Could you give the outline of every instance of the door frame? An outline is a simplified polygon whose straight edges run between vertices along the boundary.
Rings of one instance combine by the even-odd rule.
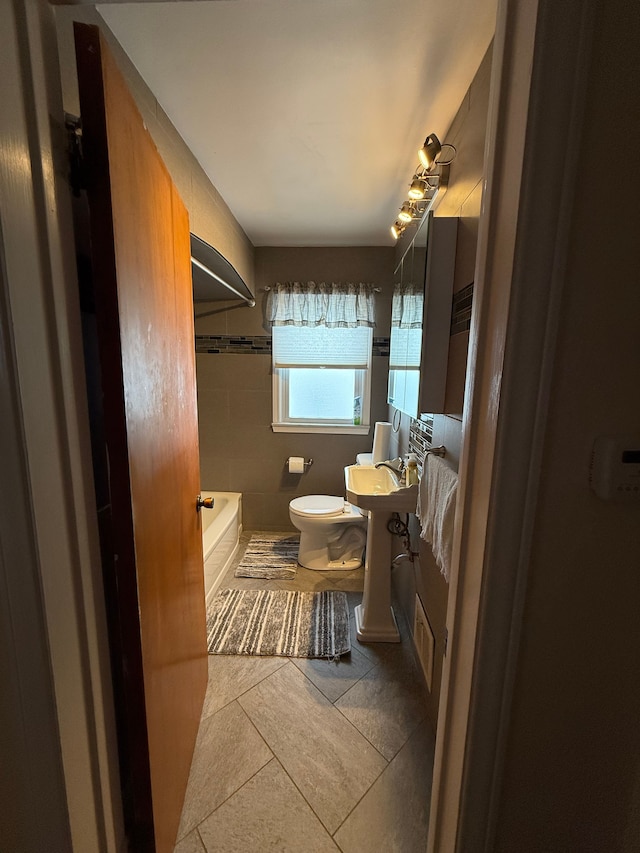
[[[14,328],[11,287],[27,288],[37,270],[37,255],[34,251],[19,259],[11,247],[26,248],[22,240],[37,237],[29,193],[34,171],[27,154],[22,171],[13,175],[6,158],[0,158],[0,436],[0,629],[3,660],[0,675],[1,790],[13,790],[14,809],[2,804],[0,832],[0,849],[67,849],[71,842],[61,757],[56,741],[59,736],[45,620],[40,586],[41,581],[29,487],[28,463],[15,340],[20,330]],[[24,157],[28,140],[20,103],[24,82],[16,75],[19,59],[16,34],[23,28],[13,15],[6,15],[0,35],[1,91],[4,108],[0,113],[0,140],[13,139],[15,153]],[[27,225],[21,239],[15,232]]]
[[[19,0],[3,5],[3,28],[0,34],[3,108],[0,118],[0,137],[4,156],[0,165],[0,256],[3,265],[2,288],[6,382],[0,395],[2,437],[12,436],[17,465],[10,482],[16,498],[0,531],[2,539],[0,578],[4,609],[14,628],[7,651],[16,674],[13,681],[3,669],[0,695],[8,697],[18,683],[20,699],[5,709],[21,738],[10,745],[18,755],[25,786],[2,808],[13,812],[27,838],[42,832],[42,842],[28,849],[119,851],[124,842],[119,794],[120,789],[93,483],[71,207],[67,181],[68,165],[54,11],[44,0]],[[21,642],[21,634],[28,626],[31,648],[39,634],[44,635],[43,662],[26,659],[30,646]],[[52,786],[46,797],[37,797],[40,784]],[[51,779],[46,778],[45,752],[50,754]],[[48,809],[58,805],[59,816],[48,821]],[[20,549],[24,556],[21,562],[6,558]],[[31,571],[33,583],[24,582]]]
[[[464,410],[458,505],[454,535],[453,564],[447,614],[448,650],[443,669],[427,853],[492,851],[521,627],[550,391],[575,183],[589,62],[592,50],[596,0],[501,0],[498,8],[485,153],[485,183],[479,233]]]
[[[580,99],[595,1],[500,0],[492,85],[487,186],[481,219],[470,355],[477,362],[467,381],[460,489],[460,512],[456,523],[454,561],[459,565],[458,580],[452,583],[448,619],[450,642],[444,670],[428,850],[435,852],[489,849],[513,679],[546,402],[548,395],[566,230],[545,221],[551,211],[561,226],[562,203],[550,211],[547,201],[561,187],[565,204],[576,170],[570,142],[580,123]],[[18,118],[9,131],[33,170],[22,173],[16,160],[12,176],[1,175],[23,193],[25,207],[11,212],[23,231],[22,239],[14,243],[3,221],[2,246],[7,272],[8,322],[12,325],[18,399],[9,400],[9,415],[22,424],[26,468],[21,485],[30,498],[41,590],[32,591],[32,605],[45,608],[40,623],[48,638],[57,728],[74,849],[119,850],[123,837],[103,601],[95,569],[99,565],[86,403],[83,387],[79,316],[74,308],[75,266],[70,207],[58,183],[67,170],[60,148],[62,109],[53,11],[44,0],[10,3],[8,32],[14,35],[18,51],[3,58],[3,69],[16,94],[16,110],[5,110],[6,119]],[[524,395],[517,359],[542,347],[545,353],[533,382],[529,371]],[[570,17],[573,35],[559,52],[553,33],[554,14],[564,33]],[[538,171],[540,152],[527,146],[552,143],[552,155]],[[496,523],[506,515],[519,520],[515,537]],[[534,246],[543,255],[534,271],[522,269]],[[537,75],[531,86],[526,64],[535,50]],[[518,123],[516,105],[529,107],[527,129]],[[498,227],[515,209],[517,229]],[[531,279],[545,290],[531,305]],[[566,127],[549,141],[550,120]],[[479,817],[473,801],[476,797],[488,807]],[[569,67],[573,74],[564,87],[558,84]],[[581,20],[582,39],[575,38],[575,20]],[[37,251],[25,252],[24,234]],[[569,104],[568,127],[560,111]],[[498,558],[502,548],[516,561]],[[542,99],[543,83],[554,81]],[[489,347],[488,327],[497,341]],[[498,379],[500,408],[494,393]],[[495,620],[489,635],[486,619]],[[525,330],[517,348],[513,342]]]

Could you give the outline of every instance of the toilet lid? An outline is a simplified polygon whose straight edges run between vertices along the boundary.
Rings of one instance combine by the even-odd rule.
[[[310,515],[324,517],[340,515],[344,512],[344,499],[341,497],[321,495],[308,495],[295,498],[290,502],[290,506],[294,512]]]

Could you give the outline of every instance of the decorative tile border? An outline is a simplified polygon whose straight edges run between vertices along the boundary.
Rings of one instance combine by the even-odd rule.
[[[470,329],[471,315],[474,287],[474,282],[473,282],[454,294],[453,299],[450,335],[452,336]]]
[[[390,337],[373,337],[373,355],[378,356],[389,357],[390,351]]]
[[[272,339],[270,335],[256,336],[201,335],[195,335],[196,352],[203,353],[261,354],[270,355],[272,351]]]
[[[195,348],[197,353],[251,354],[270,355],[272,351],[272,339],[270,335],[252,336],[206,335],[195,335]],[[373,337],[373,356],[379,356],[388,357],[390,348],[390,337]]]

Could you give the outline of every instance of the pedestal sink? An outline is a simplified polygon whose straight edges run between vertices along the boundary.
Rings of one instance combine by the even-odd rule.
[[[391,552],[392,536],[386,527],[394,512],[401,513],[415,513],[418,487],[414,485],[407,487],[399,486],[393,473],[388,468],[371,466],[352,465],[345,468],[346,499],[350,502],[369,513],[368,521],[363,602],[355,608],[357,636],[361,642],[400,642],[400,636],[391,604]]]

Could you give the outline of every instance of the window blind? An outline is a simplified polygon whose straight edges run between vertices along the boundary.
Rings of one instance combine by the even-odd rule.
[[[401,328],[392,328],[389,362],[389,369],[408,368],[419,368],[420,366],[422,343],[422,328],[411,329]]]
[[[369,365],[372,346],[372,329],[364,326],[353,328],[329,328],[322,326],[310,327],[274,326],[272,330],[273,334],[273,364],[275,368],[316,367],[326,367],[358,369],[366,369]]]

